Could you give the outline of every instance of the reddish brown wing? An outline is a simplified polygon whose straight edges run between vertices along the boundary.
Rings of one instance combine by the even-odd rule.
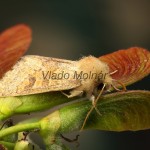
[[[115,79],[122,82],[125,85],[129,85],[141,79],[150,74],[150,52],[142,48],[137,47],[133,47],[126,50],[120,50],[110,54],[105,55],[101,57],[99,57],[100,60],[105,62],[109,65],[110,69],[110,72],[112,72],[116,70],[119,70],[114,74],[112,75],[113,79]],[[118,86],[117,84],[116,86]]]
[[[17,25],[6,30],[0,34],[0,77],[13,66],[20,57],[25,53],[29,46],[31,42],[31,30],[27,25],[21,24],[19,25]]]

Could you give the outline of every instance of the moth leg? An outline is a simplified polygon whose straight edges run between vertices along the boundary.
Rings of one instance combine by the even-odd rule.
[[[92,106],[88,113],[87,114],[85,118],[81,128],[80,131],[82,131],[86,123],[86,122],[90,115],[94,108],[98,114],[101,115],[101,114],[97,108],[96,105],[105,88],[106,86],[106,84],[104,84],[99,94],[95,100],[95,97],[92,101]],[[92,100],[92,95],[91,98]]]
[[[62,91],[61,90],[62,94],[63,94],[69,98],[74,98],[72,97],[78,96],[83,94],[83,91],[77,90],[72,90],[70,93],[70,95],[67,94]]]
[[[127,91],[126,86],[121,82],[117,80],[113,80],[116,82],[120,84],[123,89],[124,90],[121,90],[112,84],[112,87],[117,91]]]

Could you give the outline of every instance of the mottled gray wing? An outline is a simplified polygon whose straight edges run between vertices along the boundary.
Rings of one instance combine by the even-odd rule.
[[[37,56],[32,55],[28,55],[24,57],[19,61],[18,61],[12,69],[6,73],[0,81],[0,97],[11,96],[27,95],[32,94],[41,93],[51,91],[58,91],[72,89],[81,85],[81,81],[74,78],[74,74],[77,69],[78,69],[77,65],[77,61],[72,61],[47,57]]]

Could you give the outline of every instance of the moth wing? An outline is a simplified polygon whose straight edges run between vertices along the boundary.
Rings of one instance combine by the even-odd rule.
[[[16,96],[33,94],[46,92],[53,91],[59,91],[72,89],[81,85],[81,81],[74,78],[74,72],[78,69],[76,61],[72,61],[47,57],[37,56],[32,55],[28,55],[24,57],[19,61],[15,65],[11,70],[6,73],[0,81],[0,95],[1,97],[10,96]],[[55,78],[59,73],[61,76],[61,72],[62,74],[67,76],[63,77],[61,79]],[[67,77],[68,74],[69,78]]]

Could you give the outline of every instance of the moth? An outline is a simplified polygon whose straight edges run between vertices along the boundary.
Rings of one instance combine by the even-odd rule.
[[[69,98],[81,95],[86,92],[86,96],[91,100],[95,100],[96,96],[98,93],[99,88],[101,84],[105,85],[106,90],[109,90],[113,84],[113,80],[109,72],[109,68],[107,64],[101,61],[97,58],[92,56],[84,57],[78,61],[73,61],[48,57],[38,56],[32,55],[28,55],[23,57],[15,64],[10,71],[6,72],[2,79],[0,81],[0,97],[25,95],[41,93],[52,91],[59,91],[70,90],[70,95],[64,94]],[[58,78],[57,75],[61,75],[59,74],[63,73],[64,77]],[[101,76],[104,75],[104,77]],[[51,77],[50,75],[51,72]]]
[[[84,57],[77,61],[67,60],[41,56],[29,55],[23,57],[16,63],[19,57],[25,52],[29,45],[31,41],[31,30],[26,26],[22,25],[18,25],[9,29],[3,33],[0,37],[0,52],[5,51],[9,59],[12,53],[16,54],[13,62],[8,65],[6,61],[5,62],[6,55],[1,55],[1,60],[4,62],[0,62],[0,67],[7,67],[6,71],[9,69],[0,79],[0,97],[15,96],[34,94],[47,92],[60,91],[69,98],[85,94],[88,99],[92,101],[92,106],[85,119],[81,129],[83,128],[91,112],[94,108],[101,115],[96,107],[96,104],[102,93],[106,91],[109,91],[113,88],[119,92],[118,85],[123,88],[125,92],[126,88],[124,84],[128,85],[136,81],[141,79],[150,73],[150,55],[149,51],[141,48],[135,47],[131,48],[127,50],[120,50],[116,52],[97,58],[93,56]],[[64,91],[69,90],[69,95]],[[142,69],[144,73],[140,73]],[[12,64],[15,64],[11,69]],[[7,41],[8,39],[8,43],[4,43]],[[22,49],[22,52],[18,51]],[[117,74],[117,76],[114,75]]]
[[[99,114],[100,114],[96,106],[96,102],[98,99],[98,93],[101,93],[105,90],[110,90],[113,85],[113,80],[109,72],[109,68],[107,64],[99,60],[98,58],[91,56],[81,58],[79,61],[74,61],[47,57],[31,55],[28,55],[21,58],[21,60],[16,63],[12,68],[12,69],[5,73],[5,74],[0,81],[0,97],[17,96],[33,94],[56,91],[60,91],[69,98],[81,95],[85,93],[87,98],[92,101],[93,106]],[[64,93],[65,90],[70,90],[69,94]],[[101,84],[103,84],[102,90],[99,92]],[[58,75],[61,75],[61,77],[58,78]]]

